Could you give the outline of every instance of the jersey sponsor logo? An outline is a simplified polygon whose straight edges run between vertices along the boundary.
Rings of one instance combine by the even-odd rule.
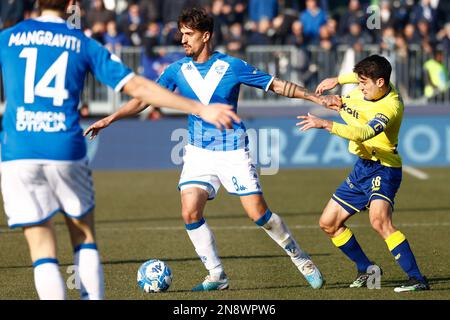
[[[209,104],[212,97],[219,84],[230,65],[224,61],[218,60],[212,65],[204,79],[198,70],[192,62],[187,63],[183,65],[181,69],[184,76],[189,85],[196,95],[202,104],[207,105]],[[220,72],[216,71],[220,69]]]
[[[66,131],[67,129],[65,122],[66,118],[66,114],[62,112],[40,111],[35,112],[33,111],[27,111],[24,107],[20,107],[17,109],[16,120],[16,130],[20,132],[46,132],[50,133],[55,132]]]
[[[22,46],[43,45],[53,47],[63,48],[74,51],[78,53],[81,51],[81,40],[73,36],[62,34],[57,33],[55,34],[50,31],[38,30],[34,30],[36,31],[20,32],[11,34],[8,45],[9,47],[14,46]]]
[[[359,119],[359,113],[355,110],[349,107],[345,104],[344,103],[342,110],[343,108],[343,112],[344,111],[350,115],[352,115],[354,118]]]

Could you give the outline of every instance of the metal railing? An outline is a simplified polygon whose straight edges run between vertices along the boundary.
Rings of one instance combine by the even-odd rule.
[[[342,70],[342,65],[350,53],[354,63],[367,56],[376,53],[382,54],[388,58],[393,66],[392,80],[399,89],[406,104],[423,105],[437,103],[450,103],[450,90],[430,99],[424,98],[424,72],[423,65],[429,57],[420,46],[410,45],[406,53],[400,54],[396,50],[384,51],[377,45],[366,46],[359,52],[350,52],[347,46],[339,46],[334,50],[325,50],[315,45],[300,49],[294,46],[248,46],[245,52],[244,58],[247,62],[264,71],[280,78],[292,81],[313,90],[322,79],[339,74]],[[88,103],[92,114],[109,114],[118,108],[130,98],[125,95],[113,93],[115,92],[96,81],[90,73],[86,79],[83,95],[83,101]],[[286,105],[303,103],[301,101],[284,98],[273,93],[242,86],[241,91],[240,106],[252,105],[265,106],[273,106],[274,102]],[[139,74],[143,72],[141,62],[143,53],[141,48],[127,47],[116,53],[121,57],[122,61]],[[163,49],[167,52],[184,52],[181,46],[159,48],[154,50]],[[446,67],[450,67],[450,56],[449,52],[444,52]],[[0,85],[0,105],[4,100],[3,89]]]

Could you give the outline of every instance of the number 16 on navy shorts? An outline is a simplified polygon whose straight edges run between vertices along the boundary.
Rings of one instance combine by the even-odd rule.
[[[379,199],[389,202],[393,210],[394,207],[394,199],[402,180],[402,168],[396,168],[384,166],[377,162],[359,158],[356,163],[353,170],[343,183],[337,189],[332,198],[340,204],[345,210],[351,214],[362,211],[369,207],[372,200]]]

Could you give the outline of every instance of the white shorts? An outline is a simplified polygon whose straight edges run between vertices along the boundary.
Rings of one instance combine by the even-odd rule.
[[[95,205],[93,183],[91,173],[86,161],[73,162],[57,161],[39,163],[32,160],[18,160],[14,161],[2,162],[1,179],[1,186],[5,211],[10,228],[30,226],[44,223],[57,213],[61,212],[67,216],[78,219],[91,212]]]
[[[213,200],[216,196],[221,184],[222,184],[229,193],[234,195],[243,196],[255,194],[262,194],[258,176],[256,169],[252,162],[249,151],[241,149],[230,151],[215,151],[199,148],[189,144],[185,148],[185,154],[183,158],[184,164],[178,187],[180,191],[193,187],[200,188],[208,192],[209,196],[208,200]]]

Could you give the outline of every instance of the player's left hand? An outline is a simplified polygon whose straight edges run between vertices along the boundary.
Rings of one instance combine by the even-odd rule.
[[[315,93],[318,95],[322,95],[324,91],[326,91],[330,90],[334,88],[339,84],[337,76],[332,78],[328,78],[322,81],[317,87]]]
[[[111,124],[111,121],[106,117],[96,122],[90,126],[86,129],[83,135],[86,137],[87,136],[91,133],[91,135],[88,139],[92,140],[97,136],[100,131],[101,130],[107,127]]]
[[[308,114],[307,116],[297,116],[297,119],[302,119],[304,120],[295,124],[300,127],[299,131],[306,131],[313,128],[318,128],[320,129],[325,127],[325,125],[324,120],[313,115],[309,113]]]

